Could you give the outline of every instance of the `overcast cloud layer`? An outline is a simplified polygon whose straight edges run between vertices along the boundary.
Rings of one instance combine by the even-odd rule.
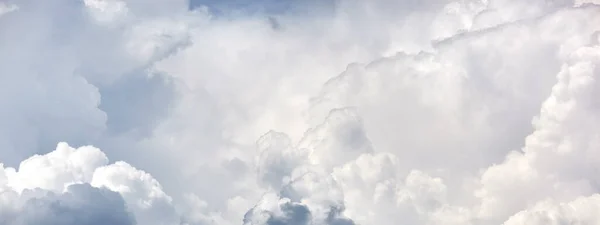
[[[6,225],[349,225],[592,225],[600,224],[600,87],[600,0],[393,0],[279,1],[93,0],[0,0],[0,225]]]

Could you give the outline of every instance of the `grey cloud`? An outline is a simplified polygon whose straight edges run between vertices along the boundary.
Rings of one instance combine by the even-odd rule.
[[[364,153],[371,153],[373,149],[364,129],[361,118],[353,108],[342,108],[332,110],[322,123],[306,131],[301,139],[297,143],[293,143],[292,139],[285,133],[270,131],[259,138],[257,142],[258,153],[257,162],[257,171],[260,179],[270,187],[277,189],[281,188],[286,183],[285,179],[290,180],[295,170],[306,165],[317,165],[329,171],[333,168],[351,160]]]
[[[107,120],[106,125],[110,135],[121,135],[128,134],[136,138],[148,137],[159,122],[168,115],[172,101],[175,97],[173,83],[168,76],[160,74],[149,75],[142,72],[138,72],[133,75],[127,75],[109,85],[99,87],[99,92],[102,98],[98,108],[107,114]]]
[[[327,216],[326,223],[330,225],[355,225],[354,221],[348,218],[341,216],[344,210],[344,206],[332,206],[330,209],[329,213]]]
[[[266,225],[306,225],[310,223],[311,215],[310,210],[305,206],[300,204],[290,203],[286,203],[281,206],[284,215],[279,217],[271,216],[266,223]]]
[[[275,188],[280,188],[283,184],[284,177],[289,176],[297,166],[301,165],[305,160],[306,155],[302,152],[294,149],[293,144],[289,137],[286,134],[272,131],[262,136],[257,143],[259,152],[257,173],[259,174],[259,178],[268,185],[269,185]]]
[[[292,176],[291,180],[278,190],[273,190],[265,194],[259,202],[244,215],[244,225],[307,225],[312,224],[335,225],[354,225],[354,221],[343,214],[345,209],[342,191],[334,178],[321,171],[313,171],[309,169],[301,174]]]
[[[69,187],[67,192],[60,194],[49,192],[34,194],[29,191],[25,191],[21,197],[25,201],[20,209],[12,215],[2,218],[2,224],[21,225],[79,225],[83,224],[94,225],[103,225],[107,224],[118,225],[132,225],[136,224],[134,217],[130,214],[123,199],[118,193],[102,188],[94,188],[87,184],[77,184]]]
[[[305,225],[314,224],[311,220],[312,216],[310,211],[307,206],[298,203],[288,202],[281,206],[284,216],[272,216],[267,220],[266,225]],[[343,207],[335,206],[331,206],[328,215],[327,213],[327,218],[323,221],[322,225],[354,225],[355,223],[351,219],[340,217],[340,213],[343,212]]]
[[[1,34],[0,39],[0,59],[2,63],[0,70],[0,87],[3,91],[0,103],[5,106],[1,112],[0,147],[4,149],[1,154],[4,163],[13,166],[19,161],[34,153],[44,153],[59,141],[66,141],[78,145],[114,141],[105,137],[133,133],[133,139],[149,135],[156,124],[167,115],[170,104],[174,98],[174,87],[168,82],[163,82],[164,75],[154,75],[149,69],[153,63],[169,55],[187,44],[185,30],[166,22],[171,18],[152,18],[153,22],[149,23],[141,19],[147,16],[160,16],[160,13],[150,13],[151,9],[143,7],[134,1],[128,1],[129,11],[124,12],[130,17],[137,17],[141,20],[110,21],[105,23],[97,22],[87,1],[60,0],[52,2],[26,0],[7,2],[17,5],[19,9],[2,16],[0,23]],[[177,8],[175,2],[169,1],[169,7],[161,7],[166,11]],[[130,104],[124,107],[124,101]]]
[[[325,219],[321,221],[315,221],[313,215],[313,214],[307,205],[298,202],[288,201],[283,203],[278,206],[280,211],[278,214],[256,207],[251,209],[245,214],[243,222],[244,225],[307,225],[312,224],[335,225],[354,225],[355,223],[351,219],[341,216],[344,206],[330,206]],[[264,222],[254,217],[259,217],[261,215],[268,217]]]
[[[124,221],[123,213],[119,214],[120,209],[126,208],[131,218],[135,218],[136,222],[147,225],[171,225],[178,224],[181,217],[172,203],[172,198],[163,192],[160,183],[149,174],[121,161],[109,165],[107,156],[100,150],[91,146],[72,148],[66,143],[59,143],[55,151],[42,155],[35,155],[21,162],[19,168],[4,167],[0,163],[0,213],[10,224],[38,224],[42,222],[71,223],[91,223],[83,220],[109,220],[115,223],[120,223]],[[76,215],[53,215],[75,210]],[[84,210],[80,214],[77,210]]]

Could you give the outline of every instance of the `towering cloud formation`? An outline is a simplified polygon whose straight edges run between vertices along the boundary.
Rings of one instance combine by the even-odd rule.
[[[478,225],[597,224],[600,201],[597,173],[600,157],[600,84],[600,2],[593,0],[467,0],[388,1],[384,0],[292,1],[276,6],[267,1],[248,7],[229,2],[169,0],[0,0],[0,163],[0,223],[4,225],[101,224],[132,225],[397,225]]]

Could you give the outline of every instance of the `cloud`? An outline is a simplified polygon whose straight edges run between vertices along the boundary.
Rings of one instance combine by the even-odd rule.
[[[481,31],[464,34],[437,44],[437,49],[435,53],[407,54],[400,53],[393,57],[386,58],[364,65],[357,64],[350,67],[340,75],[328,81],[314,103],[313,112],[317,119],[333,108],[354,105],[363,119],[372,141],[381,151],[402,152],[407,169],[427,167],[429,163],[435,169],[472,170],[486,166],[499,160],[511,149],[517,148],[522,144],[522,140],[531,130],[530,120],[539,110],[539,104],[543,101],[554,82],[553,76],[559,71],[564,52],[569,52],[589,42],[589,37],[595,30],[591,24],[598,20],[593,15],[597,8],[565,10],[550,14],[542,18],[531,19]],[[547,27],[569,27],[573,33],[554,33]],[[532,33],[536,30],[545,30],[550,33]]]
[[[11,199],[11,204],[18,204],[9,207],[19,207],[14,211],[5,206],[1,207],[2,212],[0,222],[4,224],[27,225],[53,225],[63,224],[67,225],[84,224],[101,224],[132,225],[137,223],[128,211],[121,196],[117,193],[104,189],[95,188],[87,184],[76,184],[69,187],[67,191],[63,193],[56,193],[48,192],[38,189],[25,192],[17,199]]]
[[[63,142],[58,144],[54,151],[44,155],[35,155],[21,162],[17,169],[11,168],[5,168],[4,170],[7,180],[8,186],[16,191],[21,192],[25,189],[33,189],[38,188],[60,192],[68,185],[72,183],[87,182],[91,181],[96,168],[108,164],[108,159],[105,154],[98,149],[91,146],[86,146],[76,149]]]
[[[335,225],[372,224],[459,225],[593,223],[598,181],[595,177],[598,141],[598,85],[600,8],[597,1],[435,0],[422,1],[346,0],[331,2],[291,1],[275,5],[269,1],[244,5],[237,1],[106,0],[0,1],[0,161],[0,217],[8,224],[78,224],[211,225],[245,224],[250,225],[321,224]]]
[[[0,17],[3,14],[9,13],[13,11],[18,10],[18,7],[15,5],[11,5],[4,3],[0,3]]]
[[[116,163],[102,167],[97,168],[94,173],[94,176],[90,183],[91,185],[99,187],[104,187],[121,194],[136,216],[138,223],[143,224],[177,224],[180,219],[176,214],[175,209],[171,203],[171,197],[164,193],[161,186],[151,175],[137,169],[124,162],[116,162]]]
[[[316,173],[305,173],[282,188],[281,193],[268,193],[264,195],[257,205],[256,205],[245,214],[243,221],[244,225],[282,225],[286,224],[295,225],[319,224],[338,225],[355,225],[354,221],[348,218],[343,215],[344,208],[343,197],[340,195],[341,191],[336,185],[332,177]]]
[[[144,96],[156,92],[169,93],[169,84],[158,82],[148,76],[155,74],[148,70],[148,64],[169,54],[186,42],[185,27],[174,25],[167,19],[154,17],[153,23],[145,20],[144,13],[135,14],[138,6],[129,1],[127,7],[131,10],[122,12],[127,18],[117,21],[98,21],[97,14],[103,15],[113,13],[109,10],[97,9],[98,5],[126,4],[120,1],[86,1],[81,4],[77,2],[62,0],[51,4],[37,1],[9,1],[5,3],[20,9],[2,16],[0,27],[3,31],[0,57],[4,66],[0,69],[2,88],[4,92],[0,102],[7,106],[2,112],[2,137],[0,143],[6,154],[3,158],[3,162],[13,165],[34,153],[41,153],[62,140],[83,145],[102,140],[108,130],[114,130],[113,121],[130,114],[130,110],[141,110],[149,105],[170,103],[171,99],[168,94],[162,94],[162,98],[136,99],[139,104],[126,107],[107,108],[119,104],[118,99],[110,97],[111,93],[118,94],[117,90],[125,88],[135,88],[134,84],[127,82],[133,74],[141,83],[155,84],[155,88],[138,89]],[[135,116],[149,125],[164,113],[153,114],[153,110],[148,109],[145,116]],[[127,130],[142,129],[142,126],[121,128]],[[129,125],[124,122],[121,127]]]
[[[596,78],[599,74],[596,68],[599,63],[598,46],[589,47],[585,46],[575,51],[557,76],[558,82],[553,88],[551,94],[543,104],[540,114],[534,121],[536,130],[526,138],[526,143],[522,151],[511,153],[504,163],[490,167],[482,176],[483,188],[479,191],[483,199],[482,213],[490,215],[501,215],[504,209],[513,214],[515,209],[529,205],[549,197],[559,200],[573,199],[579,196],[592,194],[596,188],[597,180],[592,177],[584,174],[589,174],[596,170],[594,156],[597,142],[594,113],[598,106],[597,101],[592,97],[597,89]],[[527,198],[501,198],[507,193],[512,192],[527,196]],[[507,182],[518,183],[518,185],[501,185]]]
[[[152,176],[121,161],[109,165],[106,155],[100,150],[91,146],[72,148],[66,143],[59,143],[55,151],[42,155],[35,155],[23,161],[18,168],[0,166],[0,187],[2,198],[0,206],[0,214],[6,215],[5,224],[103,224],[107,223],[124,224],[179,224],[180,217],[171,203],[171,197],[164,193],[160,184]]]
[[[542,202],[538,204],[531,209],[524,210],[511,217],[509,220],[504,223],[505,225],[518,224],[577,224],[593,224],[598,223],[599,218],[597,216],[594,212],[598,207],[598,196],[596,195],[586,197],[580,197],[570,202],[557,204],[550,201]]]

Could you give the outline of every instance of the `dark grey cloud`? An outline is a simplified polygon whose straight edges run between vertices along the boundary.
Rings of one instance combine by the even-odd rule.
[[[106,189],[93,187],[88,184],[76,184],[69,187],[67,192],[58,194],[41,190],[26,190],[20,197],[24,202],[18,210],[1,219],[1,224],[22,225],[109,225],[132,225],[136,224],[134,217],[130,214],[121,195]]]
[[[245,215],[243,224],[247,225],[306,225],[315,224],[313,214],[307,205],[299,202],[288,201],[279,205],[280,214],[255,207],[249,210]],[[344,206],[330,206],[330,207],[324,220],[318,224],[331,225],[355,225],[354,221],[341,215],[344,209]],[[257,218],[260,215],[266,215],[267,218],[264,224]]]
[[[282,216],[271,216],[267,221],[266,225],[307,225],[310,223],[311,215],[310,210],[304,205],[296,203],[289,202],[281,206],[282,211],[286,215]]]
[[[344,217],[341,215],[345,208],[342,204],[341,206],[331,206],[330,210],[327,216],[326,221],[328,225],[355,225],[355,223],[352,219]]]

